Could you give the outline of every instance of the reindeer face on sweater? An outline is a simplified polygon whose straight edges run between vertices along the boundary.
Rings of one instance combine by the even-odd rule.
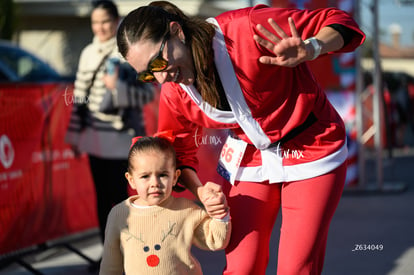
[[[137,255],[144,257],[148,267],[157,267],[164,258],[168,257],[169,245],[171,241],[174,241],[177,234],[175,230],[176,223],[169,222],[167,226],[166,225],[164,229],[154,228],[154,231],[150,232],[130,232],[128,228],[122,231],[125,237],[125,242],[136,246]]]

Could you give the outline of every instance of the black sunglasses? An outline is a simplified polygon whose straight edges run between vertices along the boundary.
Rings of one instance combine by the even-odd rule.
[[[153,72],[159,72],[163,71],[167,68],[168,64],[168,61],[163,58],[162,53],[166,42],[169,36],[168,37],[168,32],[164,37],[158,54],[157,56],[151,59],[146,70],[142,72],[138,73],[137,78],[139,81],[144,82],[152,82],[156,80],[154,75]]]

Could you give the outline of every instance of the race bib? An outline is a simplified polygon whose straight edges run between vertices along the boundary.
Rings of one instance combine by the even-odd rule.
[[[247,143],[241,140],[232,138],[233,137],[228,136],[226,142],[223,147],[221,152],[217,169],[218,173],[227,180],[233,185],[242,159],[247,146]]]

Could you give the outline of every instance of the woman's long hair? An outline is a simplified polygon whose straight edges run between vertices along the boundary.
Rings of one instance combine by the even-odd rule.
[[[191,49],[195,70],[195,85],[200,92],[203,99],[211,105],[215,107],[219,105],[220,99],[218,90],[222,87],[214,65],[214,55],[212,47],[212,42],[215,32],[214,26],[200,18],[187,16],[176,6],[166,1],[155,1],[146,6],[138,8],[130,12],[123,20],[118,28],[117,39],[118,47],[121,54],[126,58],[130,46],[142,39],[149,39],[156,43],[160,41],[164,35],[168,33],[169,29],[169,23],[176,20],[181,26],[186,38],[186,43]]]

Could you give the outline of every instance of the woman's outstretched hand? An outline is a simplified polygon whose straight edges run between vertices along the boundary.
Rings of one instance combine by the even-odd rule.
[[[292,18],[288,18],[288,21],[292,35],[290,38],[280,26],[272,19],[270,18],[267,20],[277,35],[273,33],[260,24],[256,25],[258,30],[265,38],[263,38],[258,35],[254,35],[254,40],[262,46],[273,52],[276,56],[262,56],[258,59],[261,63],[289,67],[293,67],[309,59],[305,44],[298,33],[296,27]]]
[[[198,191],[199,199],[203,204],[207,212],[212,218],[221,219],[225,217],[228,213],[229,209],[226,198],[222,190],[221,186],[215,183],[211,182],[207,182],[203,187],[199,187]]]

